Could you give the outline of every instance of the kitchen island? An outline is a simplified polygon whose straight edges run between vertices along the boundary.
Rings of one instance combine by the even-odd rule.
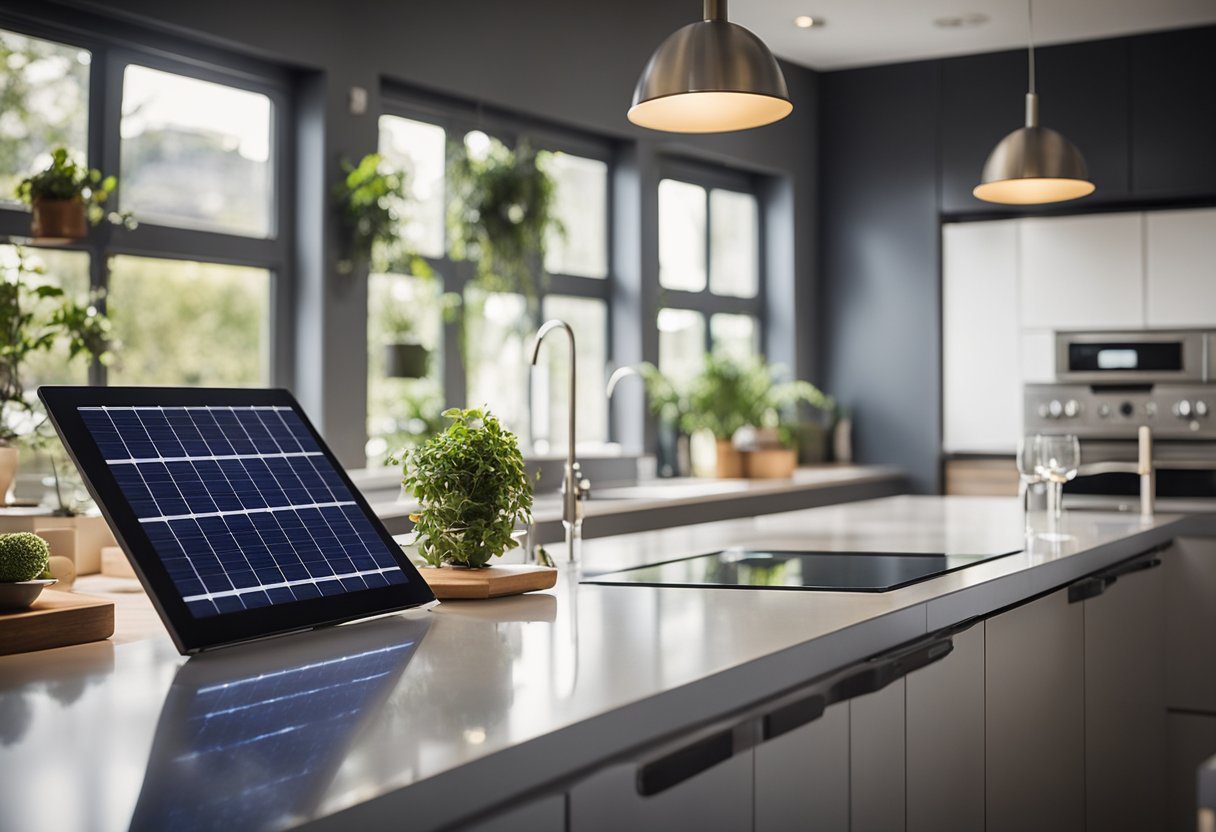
[[[586,541],[584,575],[739,545],[858,552],[977,554],[1027,549],[883,594],[584,585],[566,568],[552,592],[486,602],[446,603],[424,611],[182,659],[134,595],[119,607],[120,644],[103,643],[0,659],[0,762],[4,828],[160,828],[188,816],[198,826],[267,827],[549,829],[672,828],[670,818],[680,817],[685,828],[779,830],[813,814],[827,828],[886,828],[883,813],[899,816],[899,828],[943,828],[941,812],[988,816],[988,829],[1018,828],[1017,794],[993,788],[1006,766],[1040,764],[1049,789],[1070,805],[1057,808],[1059,825],[1086,817],[1086,768],[1061,770],[1059,759],[1114,751],[1085,747],[1120,706],[1084,699],[1119,669],[1087,653],[1100,621],[1128,625],[1127,612],[1099,607],[1172,558],[1160,549],[1183,538],[1204,543],[1216,530],[1206,517],[1073,512],[1063,541],[1025,541],[1023,518],[1013,499],[893,498]],[[1013,760],[991,753],[994,737],[1005,736],[1017,752],[1035,751],[1036,727],[1050,737],[1051,760]],[[1059,677],[1022,683],[1038,668],[1088,674],[1058,697],[1044,698]],[[1074,709],[1035,714],[1035,727],[1017,722],[1059,700]],[[979,737],[950,756],[950,737]],[[949,795],[932,779],[958,777]],[[912,643],[913,659],[890,651]]]

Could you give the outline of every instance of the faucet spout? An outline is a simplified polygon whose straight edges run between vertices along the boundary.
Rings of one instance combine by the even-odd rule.
[[[545,322],[538,331],[533,344],[530,363],[534,367],[538,363],[541,344],[550,333],[560,329],[566,333],[570,350],[568,417],[568,448],[563,483],[563,524],[566,534],[568,560],[572,563],[577,560],[577,549],[581,539],[582,506],[580,501],[583,492],[578,476],[578,468],[575,458],[576,436],[576,359],[575,336],[573,330],[569,324],[559,319],[552,319]]]

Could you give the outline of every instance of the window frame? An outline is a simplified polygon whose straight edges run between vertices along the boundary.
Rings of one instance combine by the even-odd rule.
[[[615,228],[613,175],[617,152],[612,140],[587,134],[481,106],[458,102],[385,83],[381,91],[380,116],[394,116],[443,127],[447,141],[478,129],[512,148],[526,140],[534,150],[566,153],[603,162],[606,167],[606,274],[601,277],[546,272],[546,283],[538,292],[534,311],[541,317],[545,297],[556,295],[600,300],[604,303],[607,329],[605,334],[607,355],[612,361],[614,312],[612,298],[615,281]],[[467,407],[468,376],[463,352],[460,347],[460,328],[458,324],[444,321],[442,338],[444,354],[441,383],[446,407]],[[462,298],[475,279],[475,265],[471,262],[453,260],[449,253],[449,237],[445,220],[443,254],[439,257],[423,257],[441,281],[441,292],[459,294]],[[539,317],[529,325],[537,329],[542,322]],[[445,207],[447,199],[447,181],[445,164]]]
[[[705,318],[705,352],[713,351],[711,318],[714,314],[723,313],[749,316],[756,320],[756,338],[762,355],[767,326],[767,277],[765,269],[765,207],[758,177],[749,173],[685,159],[667,158],[660,161],[656,185],[668,179],[700,186],[705,189],[706,229],[704,244],[706,269],[706,280],[704,289],[693,291],[658,287],[658,308],[675,308],[700,312]],[[710,195],[714,189],[749,195],[755,200],[757,211],[757,228],[756,262],[757,290],[753,298],[716,294],[712,290],[712,202]],[[661,213],[656,213],[656,224],[661,222]]]
[[[294,372],[294,288],[292,276],[295,219],[294,208],[293,76],[288,69],[81,12],[59,21],[53,14],[35,19],[0,11],[0,29],[89,51],[90,55],[85,157],[88,165],[119,177],[119,189],[110,199],[121,200],[121,126],[123,78],[126,67],[133,64],[265,95],[271,100],[271,177],[270,236],[261,238],[227,232],[186,229],[139,220],[135,230],[103,224],[90,228],[86,238],[53,248],[88,253],[91,290],[106,290],[109,286],[109,258],[114,254],[261,268],[269,273],[268,365],[262,371],[268,386],[289,386]],[[11,204],[0,204],[0,240],[39,250],[29,239],[29,209]],[[93,361],[87,371],[90,385],[107,384],[106,367]]]

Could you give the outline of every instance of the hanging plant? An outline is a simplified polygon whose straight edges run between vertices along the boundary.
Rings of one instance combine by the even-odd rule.
[[[380,154],[373,153],[363,157],[357,165],[344,160],[341,165],[344,176],[334,191],[343,231],[344,249],[338,262],[338,271],[343,274],[351,274],[357,265],[368,264],[377,272],[401,272],[423,277],[431,277],[432,271],[424,259],[408,249],[401,236],[401,229],[405,221],[408,199],[406,174],[391,167]]]
[[[16,195],[21,202],[32,208],[31,237],[42,242],[79,240],[88,235],[88,225],[96,225],[105,220],[131,228],[136,226],[130,212],[106,212],[105,205],[118,183],[115,176],[105,176],[98,170],[79,165],[70,157],[67,149],[61,147],[52,151],[50,164],[44,169],[21,181],[16,188]]]
[[[554,213],[556,184],[544,167],[544,153],[537,153],[525,142],[513,150],[492,138],[485,153],[471,153],[466,142],[449,142],[448,170],[450,193],[448,220],[451,256],[457,260],[472,260],[476,265],[475,284],[486,292],[508,292],[522,294],[532,306],[537,301],[543,279],[546,242],[549,231],[564,231]]]

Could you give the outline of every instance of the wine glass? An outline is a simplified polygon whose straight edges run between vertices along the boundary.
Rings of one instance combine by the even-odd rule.
[[[1043,435],[1038,438],[1035,470],[1039,477],[1048,483],[1048,514],[1053,526],[1062,518],[1062,489],[1064,484],[1076,477],[1080,462],[1080,450],[1078,438],[1073,435]]]
[[[1030,506],[1031,498],[1034,487],[1043,481],[1038,472],[1038,459],[1040,434],[1029,434],[1022,437],[1018,442],[1016,459],[1019,476],[1019,492],[1026,525],[1025,530],[1028,534],[1031,530],[1030,515]]]

